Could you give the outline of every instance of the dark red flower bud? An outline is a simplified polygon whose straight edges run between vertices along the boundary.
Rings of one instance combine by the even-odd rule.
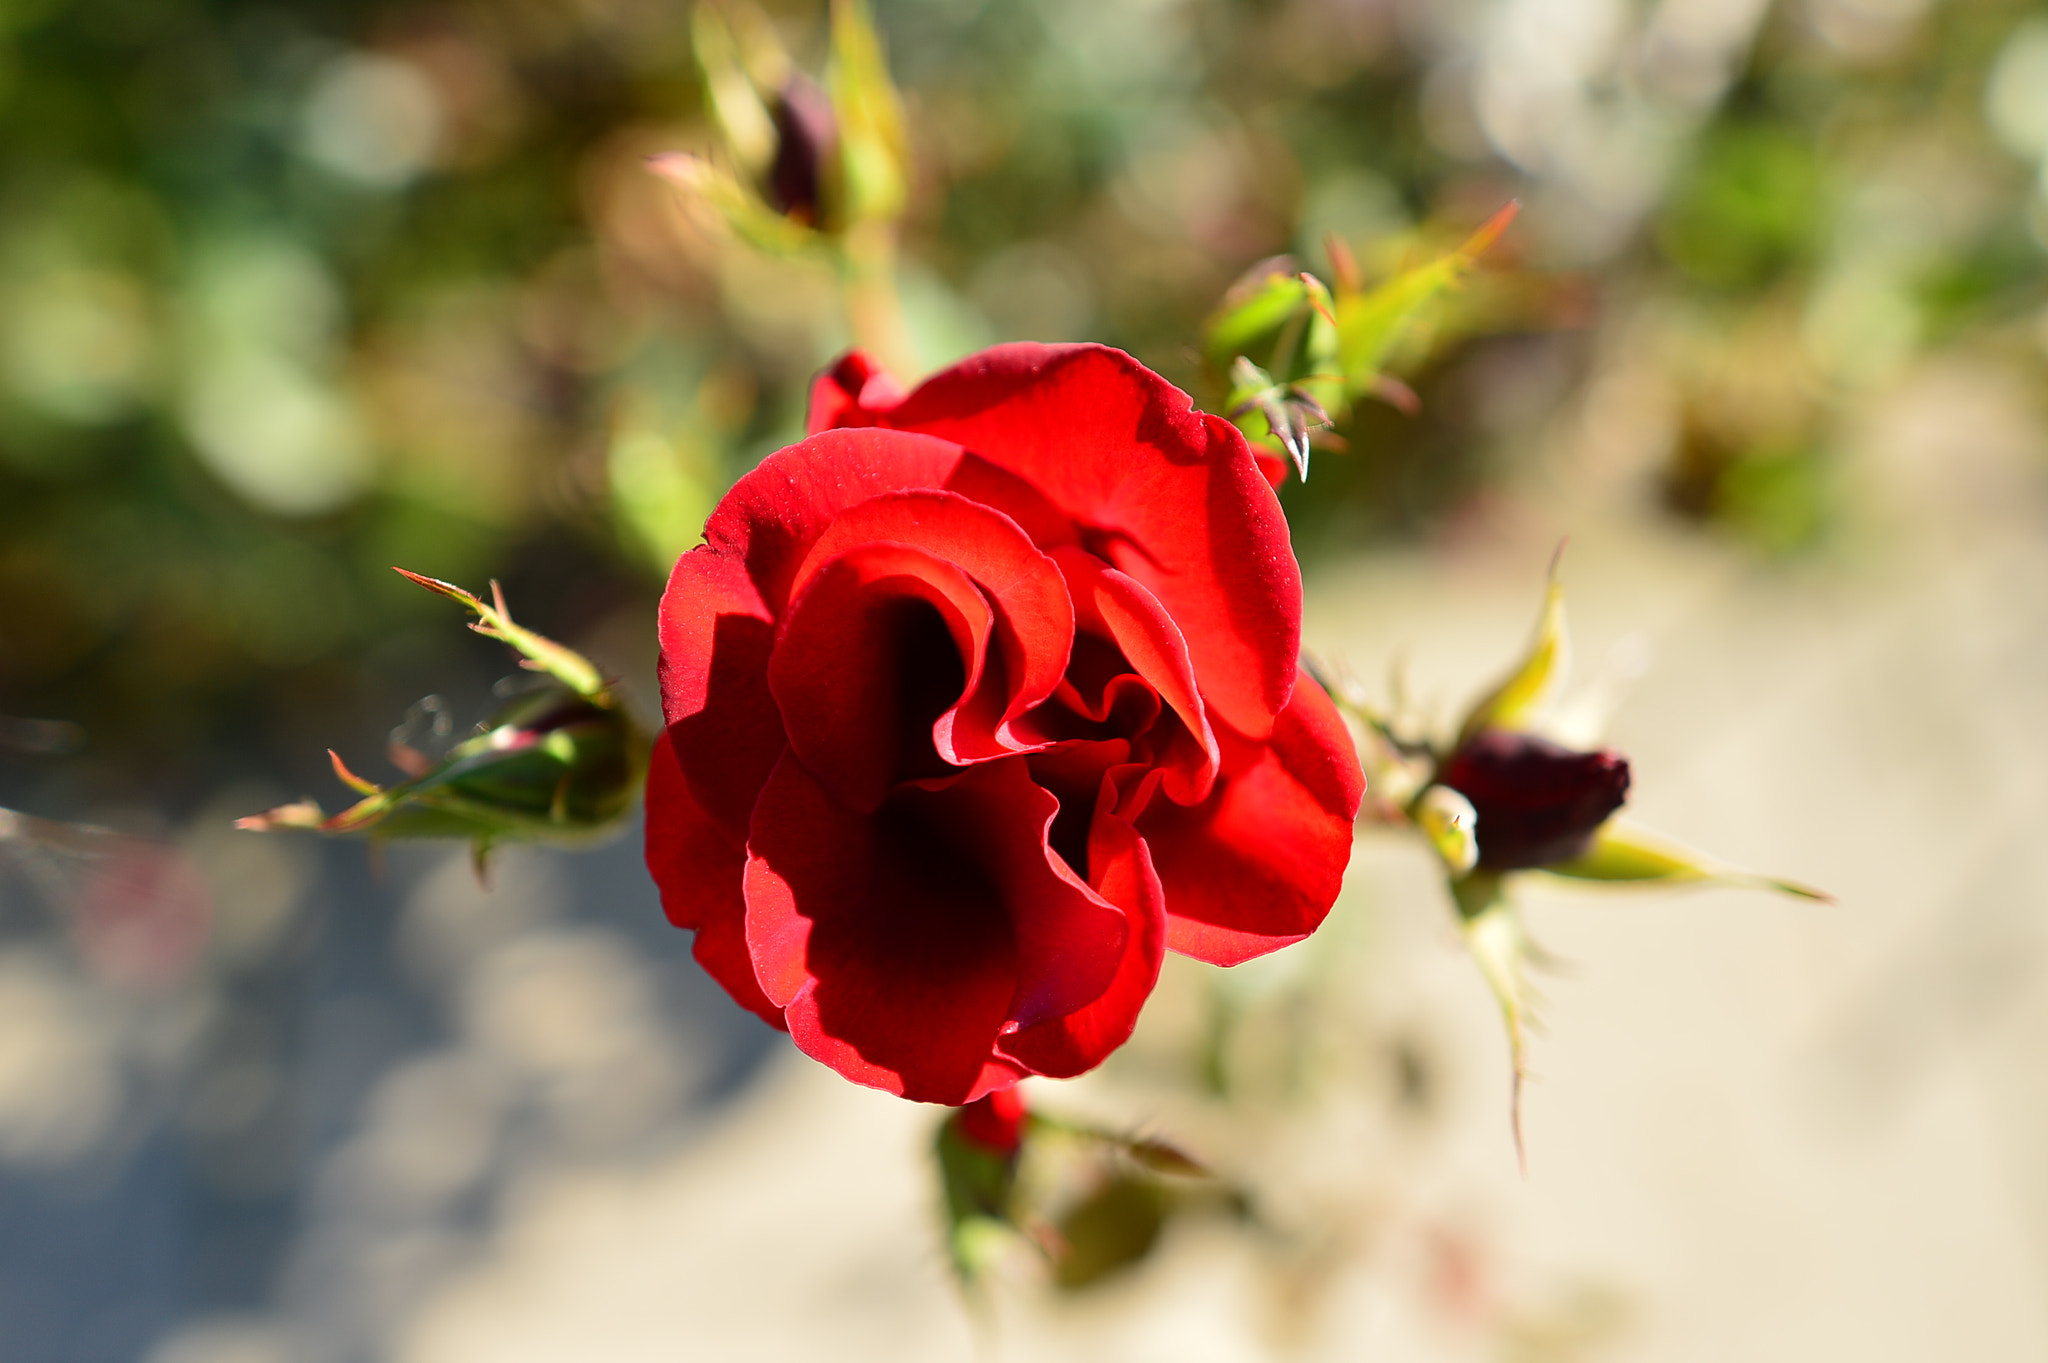
[[[807,435],[838,427],[870,426],[876,424],[905,399],[908,389],[872,357],[860,350],[851,350],[818,376],[811,388]]]
[[[770,111],[776,136],[775,154],[765,176],[764,194],[772,206],[787,217],[810,226],[820,226],[824,216],[826,166],[837,145],[837,125],[831,103],[823,91],[805,76],[794,74],[774,100]]]
[[[1023,1097],[1017,1087],[993,1091],[959,1109],[957,1116],[959,1133],[968,1141],[990,1152],[1006,1156],[1014,1154],[1019,1148],[1027,1112]]]
[[[1465,795],[1477,815],[1478,867],[1502,871],[1540,867],[1569,860],[1583,852],[1597,829],[1624,803],[1630,783],[1628,760],[1611,750],[1579,753],[1525,733],[1487,728],[1469,738],[1446,763],[1437,781]]]

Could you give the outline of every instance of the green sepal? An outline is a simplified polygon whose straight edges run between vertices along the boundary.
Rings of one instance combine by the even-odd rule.
[[[990,1270],[1022,1249],[1044,1258],[1056,1287],[1084,1288],[1142,1260],[1155,1245],[1165,1220],[1178,1211],[1219,1207],[1242,1219],[1252,1215],[1249,1198],[1221,1180],[1197,1159],[1170,1142],[1033,1112],[1026,1116],[1017,1150],[995,1151],[965,1137],[957,1110],[940,1124],[933,1142],[943,1196],[948,1254],[971,1307],[986,1304],[979,1293]],[[1019,1170],[1028,1154],[1060,1163],[1078,1159],[1088,1191],[1049,1221]]]
[[[462,603],[480,618],[469,626],[478,633],[508,644],[523,655],[525,667],[551,675],[569,689],[606,709],[617,705],[598,669],[582,654],[514,623],[498,582],[492,581],[493,602],[487,605],[470,592],[446,582],[394,566],[396,572],[428,590]]]
[[[1563,681],[1569,665],[1569,652],[1560,569],[1563,548],[1561,544],[1551,563],[1544,602],[1530,647],[1511,673],[1472,708],[1459,728],[1456,747],[1483,729],[1523,729]]]
[[[1250,442],[1267,446],[1291,458],[1300,480],[1307,481],[1312,435],[1333,425],[1334,419],[1326,402],[1341,401],[1341,384],[1334,380],[1277,383],[1247,357],[1239,355],[1231,370],[1232,386],[1226,411]]]
[[[748,4],[697,3],[693,8],[690,21],[691,47],[704,78],[710,112],[732,154],[749,175],[760,176],[774,159],[777,137],[772,114],[759,92],[779,86],[786,77],[788,61],[765,17]]]
[[[1599,828],[1586,852],[1571,860],[1541,868],[1547,874],[1578,880],[1611,883],[1667,885],[1706,882],[1763,889],[1809,900],[1833,902],[1829,894],[1798,882],[1765,875],[1723,863],[1677,841],[1615,817]]]
[[[1018,1232],[1014,1214],[1019,1159],[1017,1152],[996,1152],[965,1137],[957,1110],[940,1123],[934,1144],[946,1214],[946,1238],[949,1255],[962,1284],[972,1288],[1007,1248]],[[1027,1131],[1036,1118],[1027,1118]]]
[[[831,48],[825,84],[837,121],[848,225],[868,221],[892,222],[901,217],[907,203],[911,179],[911,160],[901,104],[866,0],[833,0],[831,11]]]
[[[1453,882],[1462,879],[1472,871],[1478,861],[1477,814],[1469,799],[1460,792],[1447,786],[1432,784],[1422,791],[1410,808],[1409,813],[1416,826],[1426,835],[1444,863]]]
[[[1225,375],[1229,386],[1224,409],[1249,440],[1288,455],[1303,481],[1307,476],[1312,432],[1330,427],[1348,408],[1343,378],[1337,369],[1334,301],[1323,282],[1304,272],[1291,273],[1277,266],[1235,289],[1205,330],[1205,356],[1214,370]]]
[[[819,250],[825,240],[819,232],[776,211],[749,186],[729,170],[702,157],[674,151],[649,158],[648,167],[682,190],[687,203],[707,207],[719,222],[734,235],[765,254],[792,258]]]

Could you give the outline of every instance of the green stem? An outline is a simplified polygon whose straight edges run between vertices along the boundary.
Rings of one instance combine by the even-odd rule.
[[[897,283],[897,246],[894,224],[871,221],[851,225],[844,236],[841,261],[842,287],[850,330],[855,344],[875,357],[891,372],[908,379],[916,376],[920,369],[910,342]]]

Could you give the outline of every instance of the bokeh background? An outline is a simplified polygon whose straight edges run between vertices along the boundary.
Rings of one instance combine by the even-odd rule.
[[[1179,1217],[1140,1267],[1074,1294],[1017,1277],[980,1342],[946,1282],[924,1149],[933,1116],[806,1067],[695,972],[639,868],[637,831],[588,852],[510,850],[486,892],[460,851],[237,834],[232,818],[306,793],[337,802],[324,748],[372,771],[394,725],[481,718],[511,660],[387,567],[505,588],[521,620],[589,651],[652,714],[653,606],[666,570],[730,479],[799,433],[804,385],[849,339],[829,273],[709,233],[645,159],[715,142],[683,0],[368,4],[150,0],[13,0],[0,19],[0,1359],[209,1363],[770,1357],[1761,1359],[2033,1358],[2048,1354],[2048,993],[2042,968],[2048,706],[2048,10],[2003,0],[875,0],[917,158],[900,280],[910,339],[926,367],[1001,338],[1111,342],[1213,403],[1199,329],[1233,278],[1280,251],[1321,272],[1333,231],[1378,275],[1453,243],[1512,196],[1526,208],[1484,268],[1399,354],[1420,412],[1367,403],[1285,500],[1310,581],[1309,644],[1376,693],[1399,660],[1411,695],[1449,719],[1519,648],[1551,547],[1566,534],[1584,705],[1634,761],[1642,816],[1737,860],[1827,886],[1833,909],[1715,891],[1665,897],[1530,892],[1532,922],[1569,969],[1549,980],[1520,1175],[1506,1125],[1506,1048],[1422,851],[1370,833],[1330,931],[1262,970],[1172,970],[1139,1040],[1102,1073],[1039,1099],[1173,1134],[1260,1188],[1278,1232]],[[766,6],[799,66],[824,62],[823,4]]]

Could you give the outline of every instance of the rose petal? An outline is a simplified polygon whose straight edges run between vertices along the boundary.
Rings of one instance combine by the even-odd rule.
[[[827,429],[873,425],[875,417],[899,404],[906,392],[904,385],[865,352],[851,349],[813,381],[805,433],[814,435]]]
[[[660,679],[664,712],[677,756],[697,801],[722,825],[735,843],[744,842],[756,796],[786,744],[781,717],[766,681],[775,630],[773,620],[739,560],[702,546],[678,558],[659,609]]]
[[[1023,482],[952,445],[912,432],[835,429],[773,454],[738,481],[706,524],[706,544],[679,558],[661,607],[662,679],[665,714],[677,731],[678,755],[701,803],[736,836],[744,837],[753,800],[785,742],[781,722],[765,681],[774,622],[786,606],[792,580],[815,542],[845,510],[882,494],[956,484],[971,497],[1016,520],[1030,535],[1056,541],[1072,525]]]
[[[903,786],[872,816],[839,805],[794,757],[782,761],[761,795],[746,869],[747,939],[765,994],[783,1007],[798,1047],[851,1079],[922,1101],[961,1103],[1016,1074],[995,1055],[996,1038],[1008,1022],[1028,1026],[1077,1010],[1105,993],[1125,953],[1128,930],[1122,912],[1085,887],[1046,847],[1056,801],[1031,781],[1022,758],[973,767],[937,790]]]
[[[1084,550],[1068,548],[1055,551],[1054,560],[1068,580],[1078,627],[1111,639],[1136,674],[1152,686],[1180,719],[1184,730],[1167,741],[1155,757],[1167,771],[1165,789],[1170,798],[1182,804],[1195,804],[1208,797],[1220,764],[1220,755],[1181,630],[1150,590]]]
[[[955,762],[981,760],[1022,750],[1025,745],[1007,730],[1020,715],[1052,694],[1065,671],[1073,639],[1073,612],[1066,579],[1051,559],[1038,551],[1016,521],[956,493],[938,490],[914,490],[882,495],[844,510],[818,538],[792,581],[792,594],[801,592],[810,574],[833,555],[871,540],[913,545],[962,570],[980,588],[996,611],[996,638],[1007,677],[1007,694],[999,693],[1000,707],[984,733],[957,736]]]
[[[1113,738],[1098,740],[1063,741],[1030,756],[1026,763],[1033,781],[1054,795],[1060,806],[1049,836],[1049,845],[1076,875],[1088,881],[1090,843],[1104,778],[1113,769],[1128,764],[1132,745],[1125,739]]]
[[[872,541],[843,551],[813,571],[781,622],[768,668],[768,683],[789,734],[790,748],[833,797],[855,809],[871,813],[897,781],[944,775],[953,729],[983,680],[994,614],[972,580],[957,567],[917,547]]]
[[[1277,492],[1284,483],[1290,464],[1286,458],[1260,445],[1253,445],[1252,450],[1260,471],[1269,485]]]
[[[944,487],[977,503],[998,510],[1017,523],[1040,549],[1050,552],[1056,546],[1080,543],[1080,532],[1074,521],[1027,481],[970,452],[964,454],[947,479]]]
[[[746,945],[743,882],[747,858],[743,844],[729,837],[695,802],[665,733],[653,745],[646,788],[646,861],[661,894],[665,914],[676,927],[694,930],[693,955],[734,1000],[778,1029],[786,1027],[780,1010],[770,1003],[758,984]]]
[[[894,428],[943,436],[1022,478],[1082,527],[1082,543],[1149,588],[1182,629],[1207,701],[1225,722],[1255,740],[1264,737],[1293,690],[1298,650],[1302,584],[1278,501],[1239,432],[1225,420],[1193,411],[1191,399],[1120,351],[1095,345],[1046,346],[1023,343],[994,347],[934,376],[877,419]]]
[[[1123,908],[1131,931],[1110,987],[1091,1004],[1065,1016],[1019,1030],[1002,1038],[1001,1051],[1035,1074],[1066,1078],[1091,1070],[1130,1037],[1143,1005],[1157,983],[1166,941],[1165,897],[1145,843],[1128,822],[1112,813],[1115,784],[1107,781],[1096,811],[1087,853],[1091,885],[1103,898]]]
[[[1216,964],[1229,966],[1303,939],[1319,925],[1336,898],[1351,851],[1354,821],[1365,784],[1348,730],[1322,688],[1303,674],[1265,749],[1224,733],[1225,774],[1206,803],[1191,808],[1156,799],[1137,820],[1166,893],[1170,949]]]
[[[959,446],[913,433],[876,430],[829,430],[772,454],[736,482],[706,523],[705,536],[709,551],[742,561],[769,615],[779,614],[789,597],[791,580],[815,540],[844,510],[882,494],[912,488],[942,488],[964,456]]]

